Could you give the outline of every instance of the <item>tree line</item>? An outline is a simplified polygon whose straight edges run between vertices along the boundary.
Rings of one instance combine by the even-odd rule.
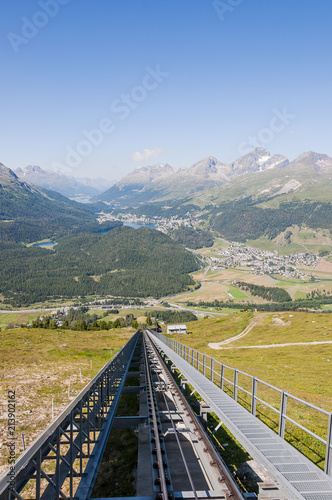
[[[180,227],[168,233],[170,236],[178,242],[191,249],[196,249],[204,247],[211,247],[214,242],[213,234],[209,230],[205,230],[197,228],[193,228],[184,226],[180,226]]]
[[[300,310],[307,311],[321,309],[323,305],[332,304],[332,296],[322,295],[318,298],[313,299],[309,298],[297,299],[289,301],[277,303],[278,302],[266,303],[265,304],[248,302],[242,303],[231,302],[230,300],[224,301],[215,300],[213,301],[201,301],[197,303],[190,301],[186,303],[187,307],[192,307],[199,306],[221,310],[224,308],[231,308],[243,310],[272,311],[293,311]]]
[[[181,323],[186,322],[197,321],[196,315],[189,311],[181,311],[161,310],[157,310],[155,311],[151,311],[145,314],[149,317],[153,316],[153,317],[166,323]]]
[[[289,294],[285,289],[277,287],[268,287],[261,285],[257,285],[249,283],[243,282],[236,282],[235,284],[244,291],[248,291],[252,295],[259,296],[266,300],[276,302],[287,302],[293,300]]]

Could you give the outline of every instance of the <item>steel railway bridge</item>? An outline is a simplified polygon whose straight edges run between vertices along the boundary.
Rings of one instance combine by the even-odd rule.
[[[135,485],[136,497],[120,497],[143,500],[173,500],[182,498],[187,500],[222,499],[242,500],[257,498],[256,494],[243,492],[209,438],[204,423],[208,411],[215,414],[266,473],[268,479],[259,483],[258,500],[332,500],[332,427],[330,414],[327,440],[322,440],[326,445],[325,473],[282,439],[286,417],[287,394],[282,394],[279,436],[255,417],[258,396],[256,390],[257,380],[253,379],[252,403],[251,412],[243,408],[237,401],[237,374],[235,370],[233,398],[223,391],[223,366],[217,371],[212,358],[208,367],[205,356],[151,330],[136,333],[129,341],[16,461],[14,469],[5,473],[0,479],[0,500],[26,499],[45,500],[69,499],[86,500],[95,498],[94,491],[99,469],[111,430],[116,429],[134,429],[138,439],[137,466]],[[117,413],[121,395],[136,394],[139,409],[136,415],[122,416]],[[194,412],[184,395],[184,388],[189,387],[201,397],[200,412]],[[119,499],[107,493],[102,498]]]

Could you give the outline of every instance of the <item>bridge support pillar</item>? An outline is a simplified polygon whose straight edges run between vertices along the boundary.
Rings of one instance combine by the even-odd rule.
[[[207,422],[207,419],[209,411],[211,411],[211,407],[203,401],[201,401],[200,404],[200,415],[201,419],[205,422]]]
[[[277,484],[274,482],[263,482],[258,484],[259,487],[258,500],[266,500],[270,499],[277,500],[282,500],[284,499],[284,495],[282,495],[279,489]]]
[[[181,378],[180,380],[180,384],[183,392],[185,392],[187,384],[188,384],[188,380],[185,378]]]

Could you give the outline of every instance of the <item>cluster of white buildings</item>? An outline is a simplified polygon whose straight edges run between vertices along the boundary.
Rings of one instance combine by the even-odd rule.
[[[241,267],[249,267],[256,274],[279,274],[288,277],[303,279],[309,279],[310,275],[298,269],[304,266],[314,268],[320,260],[317,255],[306,253],[296,253],[289,255],[284,255],[280,256],[278,250],[272,251],[256,249],[251,247],[246,246],[240,243],[233,242],[228,248],[219,250],[220,257],[212,257],[213,268],[228,267],[232,268]]]
[[[169,230],[175,229],[180,226],[191,227],[195,227],[202,222],[199,218],[203,212],[192,215],[188,212],[185,217],[175,216],[171,216],[170,218],[160,217],[156,216],[150,217],[143,215],[138,217],[134,214],[127,214],[114,216],[114,215],[105,213],[101,213],[98,219],[99,222],[112,221],[120,221],[126,224],[134,223],[142,225],[146,225],[154,227],[159,230],[163,232],[167,232]]]

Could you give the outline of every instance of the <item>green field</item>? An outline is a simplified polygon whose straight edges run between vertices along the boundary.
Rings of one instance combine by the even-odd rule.
[[[217,319],[206,319],[187,324],[188,329],[192,334],[181,338],[183,343],[209,355],[229,367],[238,369],[315,405],[332,413],[332,387],[329,382],[332,375],[332,343],[286,346],[277,346],[281,344],[308,342],[332,342],[332,327],[330,316],[325,314],[305,313],[296,312],[294,313],[237,313]],[[324,464],[325,447],[303,432],[287,424],[286,431],[286,438],[295,445],[321,468]],[[317,412],[309,410],[301,404],[289,403],[290,416],[326,440],[327,419]],[[258,316],[260,320],[246,336],[223,346],[220,350],[213,349],[208,344],[223,341],[239,334]],[[257,411],[260,418],[272,428],[278,429],[278,420],[275,414],[262,404],[258,404]],[[259,384],[259,397],[279,409],[280,403],[280,394]],[[250,391],[251,387],[251,379],[240,375],[238,384]],[[239,400],[246,408],[250,409],[250,398],[243,392],[239,390]],[[225,375],[231,381],[234,375],[233,370],[228,369]],[[232,386],[226,384],[226,390],[232,397]],[[268,348],[261,348],[267,344]]]
[[[0,313],[0,328],[3,328],[10,324],[17,325],[30,323],[39,316],[43,314],[43,313],[38,312],[34,312],[24,313],[26,312],[18,313],[13,313],[7,312],[9,313]]]
[[[249,299],[249,295],[238,288],[236,287],[229,287],[228,289],[228,293],[232,295],[234,299]]]
[[[102,367],[134,333],[134,328],[124,328],[106,331],[82,331],[35,329],[19,328],[0,332],[0,367],[1,387],[0,391],[1,401],[5,400],[7,390],[16,390],[17,446],[17,454],[22,453],[21,434],[22,432],[27,446],[42,432],[54,417],[58,415]],[[3,411],[0,421],[0,440],[4,445],[8,439],[5,422],[6,415]],[[4,452],[0,459],[0,474],[7,469],[6,456]],[[52,399],[54,411],[52,417]]]
[[[251,267],[212,269],[219,264],[209,258],[221,257],[221,250],[230,246],[231,242],[220,238],[216,238],[213,246],[209,248],[203,248],[196,250],[196,254],[202,256],[206,267],[191,274],[196,283],[201,283],[208,265],[212,267],[206,273],[202,286],[197,290],[180,294],[174,299],[178,302],[192,301],[198,303],[202,301],[212,302],[216,299],[223,301],[231,299],[238,301],[249,301],[257,303],[267,302],[259,296],[253,296],[249,292],[245,293],[233,284],[235,280],[268,287],[280,287],[285,289],[293,299],[306,298],[306,294],[316,291],[323,293],[332,293],[332,268],[330,264],[332,257],[324,257],[316,268],[299,265],[298,270],[308,276],[306,280],[284,277],[278,274],[271,276],[267,274],[263,275],[254,274]],[[271,251],[278,250],[281,256],[295,252],[305,253],[310,252],[318,253],[322,249],[332,251],[331,242],[329,231],[325,230],[316,231],[291,226],[292,240],[290,244],[284,244],[282,235],[273,240],[263,237],[253,240],[247,240],[245,245],[254,248]],[[311,275],[315,277],[314,281],[309,280]]]

